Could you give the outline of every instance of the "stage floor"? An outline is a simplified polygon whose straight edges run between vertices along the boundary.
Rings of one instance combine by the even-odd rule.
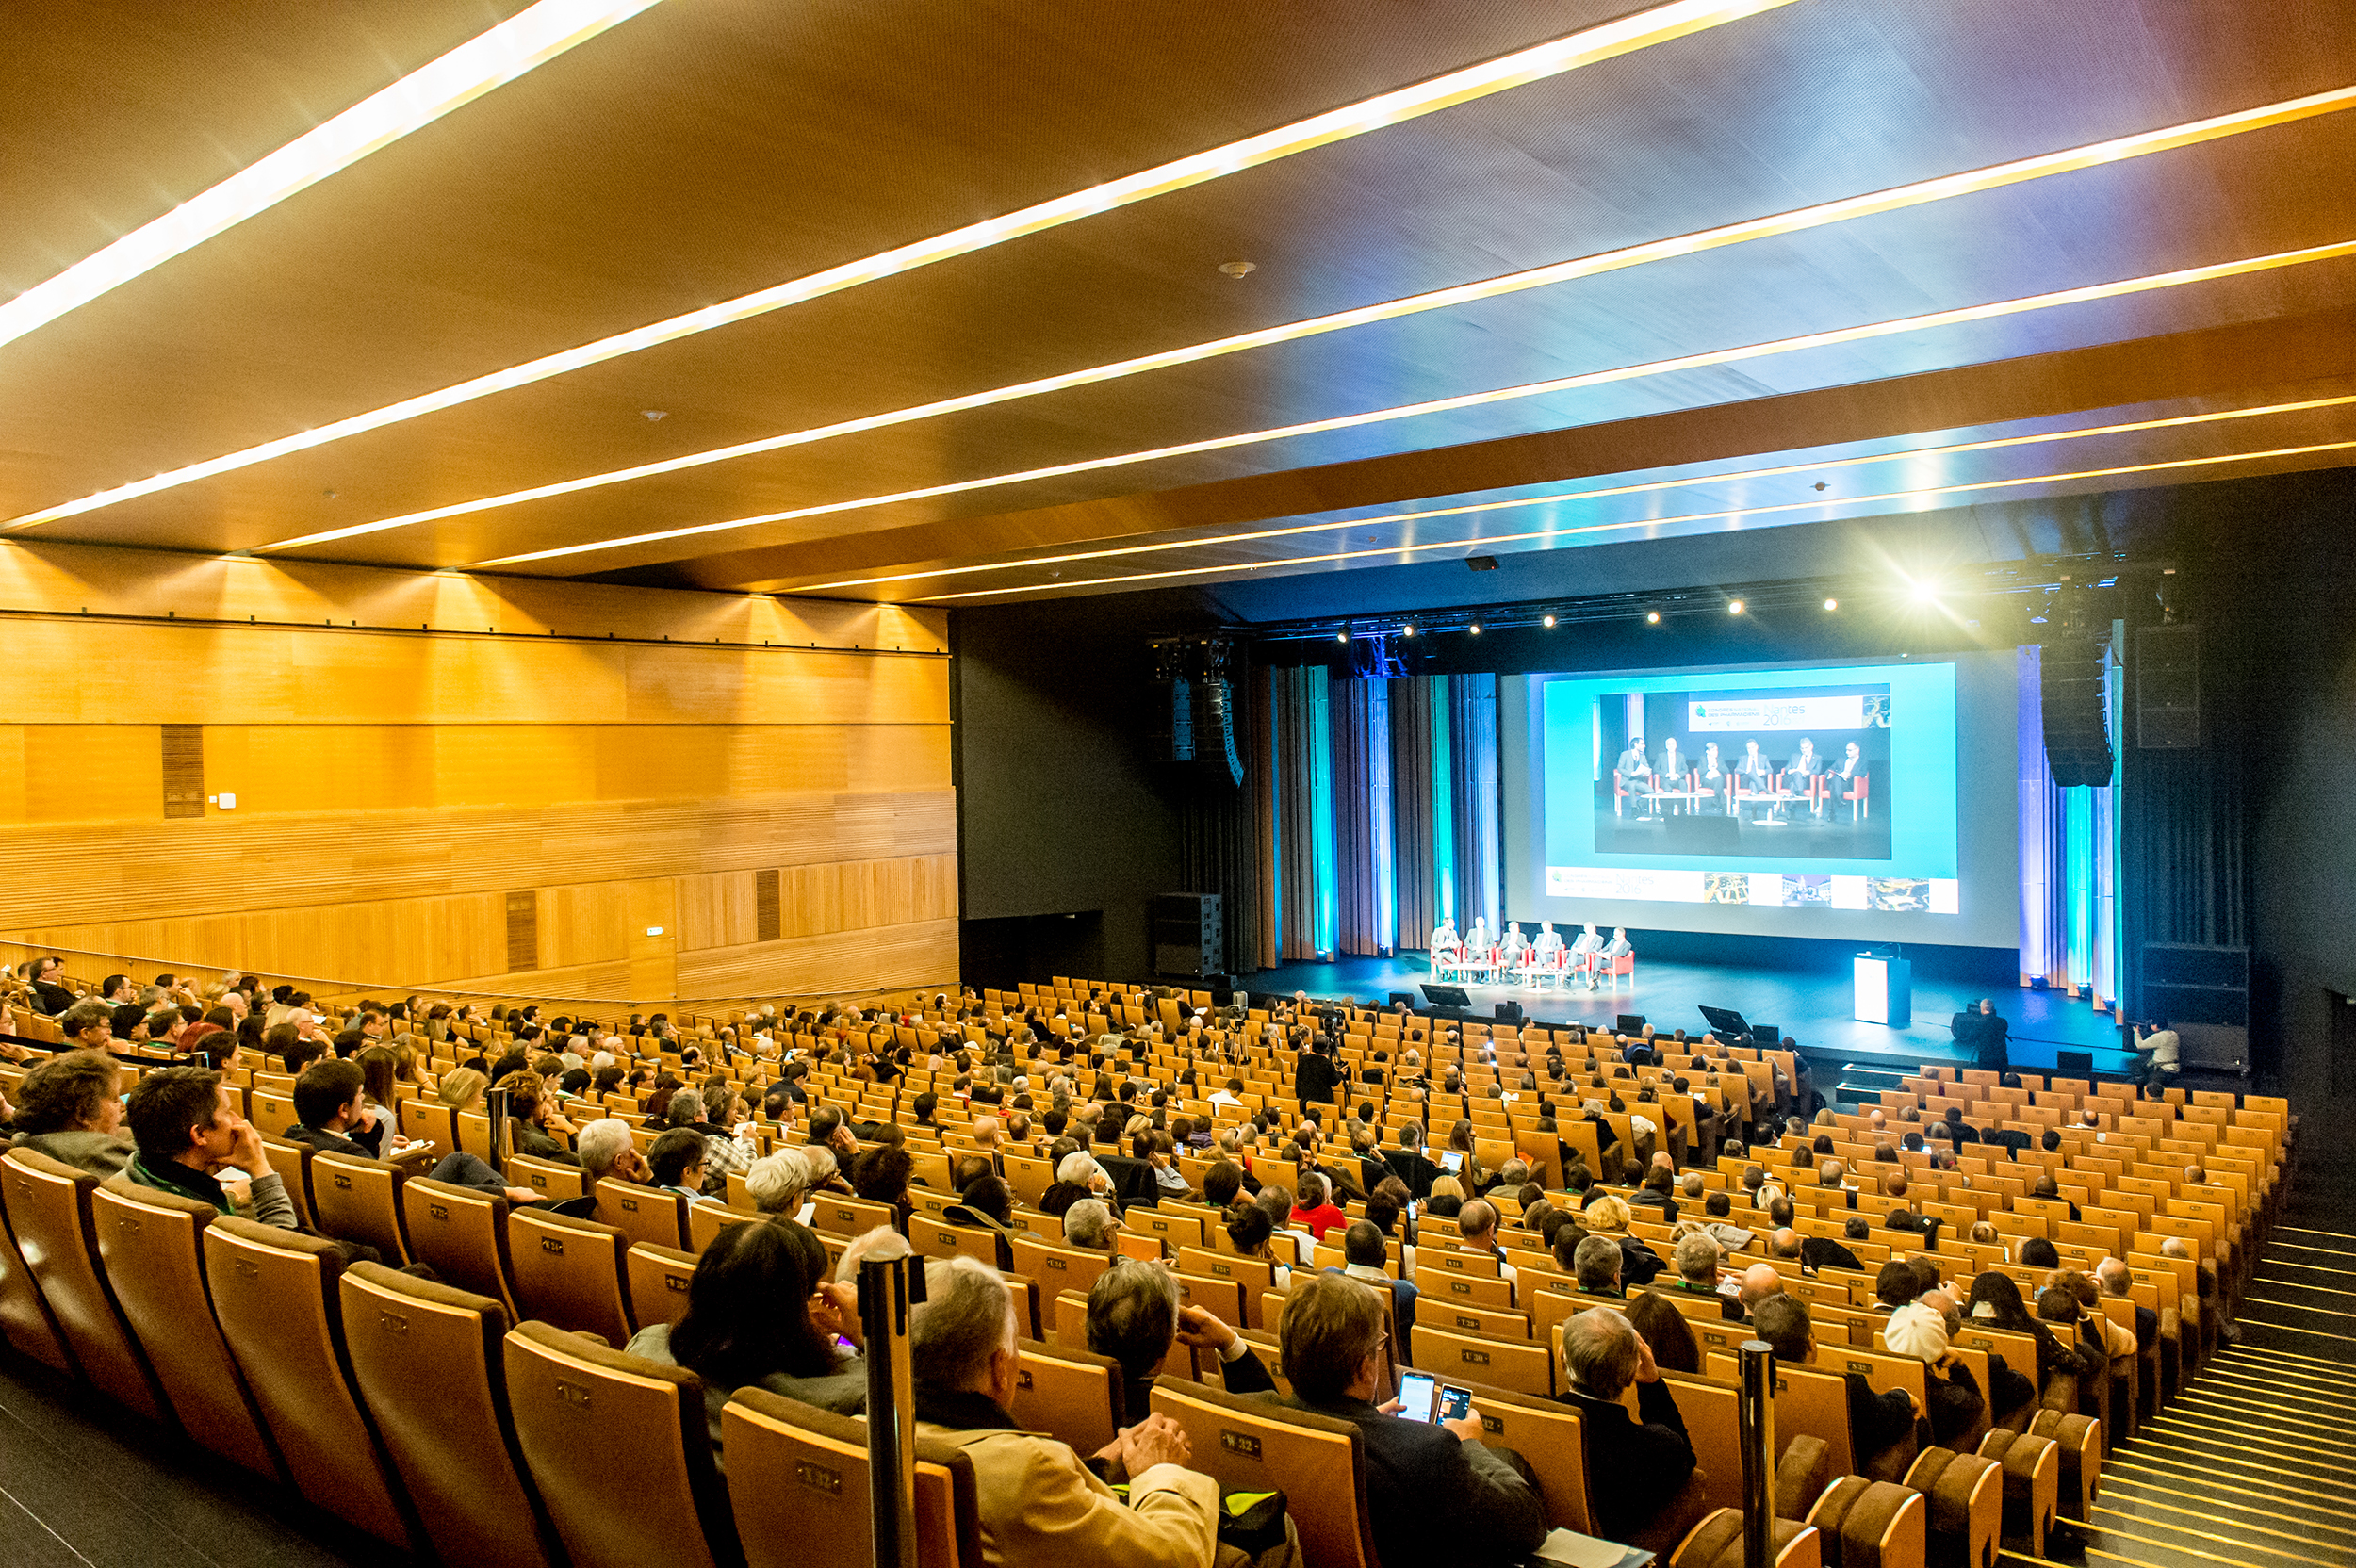
[[[1913,995],[1914,1022],[1904,1029],[1856,1021],[1851,975],[1645,960],[1640,952],[1633,977],[1595,991],[1530,991],[1510,987],[1467,986],[1477,1012],[1488,1015],[1499,1001],[1517,1000],[1530,1021],[1612,1027],[1620,1013],[1641,1014],[1659,1031],[1707,1029],[1700,1004],[1732,1008],[1755,1024],[1774,1024],[1814,1060],[1848,1059],[1878,1065],[1958,1060],[1948,1021],[1968,1001],[1992,994],[1986,987],[1967,991],[1962,983],[1918,979]],[[1992,993],[1997,1010],[2010,1024],[2009,1060],[2022,1070],[2052,1071],[2057,1050],[2093,1051],[2098,1070],[2117,1075],[2133,1061],[2132,1054],[2121,1050],[2113,1018],[2062,993],[2008,988]],[[1303,990],[1316,997],[1347,995],[1381,1004],[1391,991],[1414,991],[1431,977],[1428,962],[1415,954],[1407,959],[1350,958],[1333,963],[1297,963],[1242,977],[1239,983],[1254,995]]]

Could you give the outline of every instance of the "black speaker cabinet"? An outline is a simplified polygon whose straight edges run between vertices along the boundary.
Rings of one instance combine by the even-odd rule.
[[[2138,634],[2135,690],[2137,746],[2147,749],[2183,749],[2199,747],[2202,743],[2200,669],[2200,629],[2192,625],[2145,627]]]
[[[1168,975],[1210,976],[1226,972],[1223,946],[1223,900],[1219,893],[1186,893],[1159,894],[1151,902],[1151,934],[1155,973]]]
[[[2115,763],[2104,699],[2102,657],[2100,647],[2089,639],[2071,638],[2043,645],[2040,655],[2041,704],[2048,765],[2056,785],[2063,788],[2082,786],[2102,787],[2111,783]]]

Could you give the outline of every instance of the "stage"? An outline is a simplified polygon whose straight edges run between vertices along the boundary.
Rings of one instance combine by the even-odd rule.
[[[1896,1028],[1854,1020],[1851,973],[1647,959],[1640,947],[1634,976],[1598,990],[1533,991],[1500,986],[1467,986],[1477,1014],[1488,1017],[1499,1002],[1519,1001],[1529,1021],[1612,1027],[1619,1013],[1642,1015],[1658,1032],[1707,1030],[1701,1004],[1734,1009],[1755,1025],[1774,1025],[1810,1059],[1818,1086],[1829,1098],[1841,1066],[1851,1063],[1883,1072],[1918,1064],[1961,1061],[1948,1021],[1967,1002],[1988,996],[2010,1025],[2009,1060],[2021,1070],[2053,1072],[2057,1051],[2092,1052],[2097,1072],[2112,1078],[2129,1073],[2135,1057],[2122,1048],[2113,1017],[2062,993],[1916,975],[1911,1026]],[[1322,997],[1346,995],[1381,1004],[1392,991],[1414,992],[1432,976],[1422,954],[1398,959],[1349,958],[1332,963],[1296,963],[1240,978],[1239,985],[1255,996],[1301,991]]]

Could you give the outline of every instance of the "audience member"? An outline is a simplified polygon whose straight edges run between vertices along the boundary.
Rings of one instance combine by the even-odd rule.
[[[237,1114],[218,1072],[188,1066],[151,1070],[131,1089],[123,1110],[139,1150],[126,1172],[133,1182],[212,1205],[221,1213],[280,1228],[296,1229],[297,1216],[278,1173],[269,1164],[258,1131]]]
[[[1649,1343],[1618,1310],[1594,1307],[1574,1315],[1563,1323],[1562,1353],[1565,1392],[1559,1397],[1581,1414],[1589,1474],[1606,1480],[1589,1491],[1595,1533],[1608,1540],[1667,1553],[1697,1519],[1703,1506],[1697,1486],[1686,1508],[1672,1510],[1695,1476],[1696,1461],[1681,1413],[1657,1364]],[[1621,1400],[1633,1383],[1639,1407],[1633,1417]]]
[[[60,1053],[32,1069],[20,1086],[16,1104],[14,1147],[28,1149],[104,1179],[126,1170],[138,1152],[137,1144],[121,1131],[124,1108],[116,1092],[120,1070],[102,1051],[77,1050]]]
[[[1911,1394],[1897,1388],[1876,1395],[1864,1374],[1844,1372],[1856,1472],[1874,1479],[1892,1480],[1903,1475],[1918,1452],[1920,1436],[1916,1424],[1922,1412]],[[1768,1298],[1752,1308],[1750,1316],[1756,1335],[1770,1346],[1780,1362],[1806,1364],[1814,1359],[1815,1346],[1807,1304],[1785,1292]]]

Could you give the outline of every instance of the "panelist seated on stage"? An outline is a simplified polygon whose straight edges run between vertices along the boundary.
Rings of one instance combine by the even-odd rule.
[[[1665,740],[1656,774],[1657,777],[1656,788],[1662,791],[1678,791],[1684,788],[1686,775],[1690,768],[1689,760],[1679,749],[1676,738],[1670,737]]]
[[[1507,968],[1518,968],[1526,959],[1529,950],[1529,940],[1516,922],[1508,923],[1499,952],[1500,963]]]
[[[1640,795],[1649,792],[1652,771],[1642,737],[1631,735],[1627,748],[1620,756],[1613,769],[1621,787],[1629,795]]]
[[[1604,944],[1595,925],[1588,923],[1571,945],[1571,966],[1576,972],[1592,969],[1595,957]]]
[[[1809,793],[1809,781],[1825,771],[1824,760],[1813,749],[1812,740],[1803,737],[1797,751],[1785,765],[1785,789],[1794,794]],[[1820,818],[1824,813],[1824,802],[1820,798],[1812,803],[1811,809]]]
[[[1772,795],[1774,789],[1774,770],[1761,752],[1758,741],[1752,740],[1745,743],[1745,752],[1734,770],[1736,779],[1743,792],[1753,795]],[[1763,812],[1769,809],[1769,806],[1759,805],[1754,808]]]
[[[1599,988],[1599,973],[1610,971],[1613,960],[1633,954],[1632,945],[1628,942],[1625,928],[1615,928],[1612,938],[1595,952],[1595,962],[1589,972],[1590,990]]]
[[[1830,793],[1845,795],[1852,790],[1857,778],[1867,771],[1858,743],[1853,742],[1847,743],[1842,760],[1828,771],[1828,790]]]
[[[1713,741],[1706,743],[1702,759],[1694,773],[1694,787],[1707,797],[1696,804],[1702,812],[1721,814],[1726,810],[1733,775],[1722,759],[1719,743]]]

